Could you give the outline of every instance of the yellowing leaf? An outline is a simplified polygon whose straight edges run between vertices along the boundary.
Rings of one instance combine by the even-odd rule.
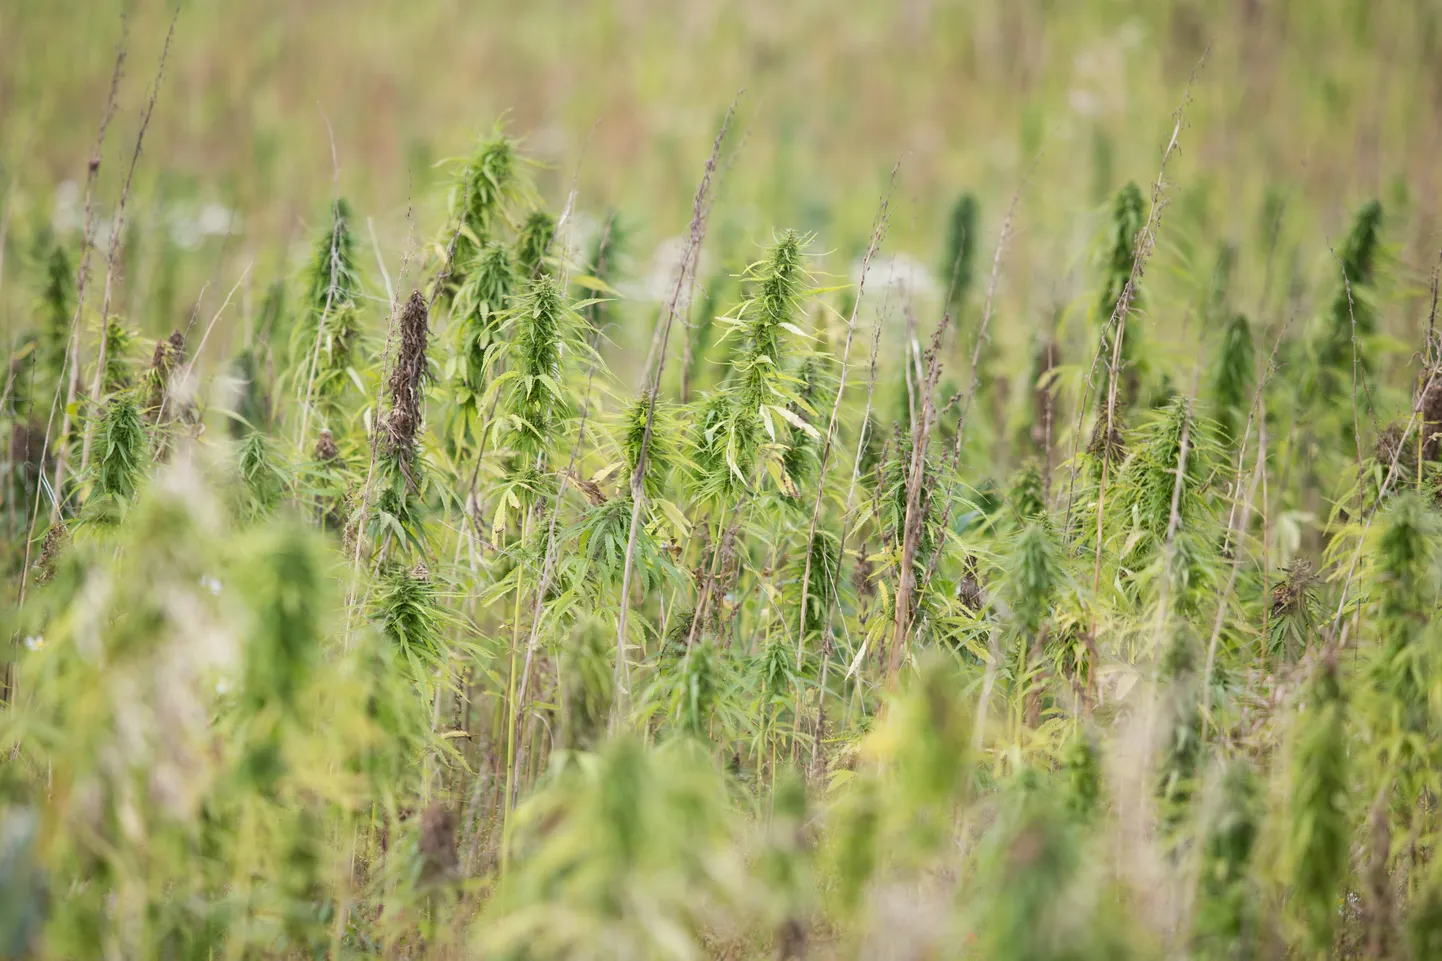
[[[778,406],[771,407],[779,415],[796,427],[815,439],[820,439],[821,435],[817,430],[800,417],[788,409]]]

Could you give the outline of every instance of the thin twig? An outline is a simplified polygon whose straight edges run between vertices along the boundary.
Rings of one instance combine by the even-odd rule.
[[[517,701],[509,707],[518,728],[527,705],[532,667],[538,642],[543,603],[554,573],[557,546],[556,531],[562,500],[579,461],[586,435],[586,429],[592,408],[591,397],[595,374],[600,366],[600,358],[595,348],[601,332],[595,329],[592,333],[590,363],[579,425],[566,470],[561,473],[558,489],[554,498],[547,528],[547,537],[541,577],[535,590],[535,597]],[[560,230],[569,225],[576,198],[579,173],[585,154],[584,146],[575,166],[566,204],[553,233],[552,243],[559,239]],[[507,814],[515,806],[519,790],[519,776],[523,750],[514,752],[509,780],[511,788],[505,800]],[[593,133],[599,123],[599,118],[591,128]],[[563,278],[562,289],[568,284]]]
[[[397,318],[401,308],[399,298],[392,295],[391,308],[387,322],[387,332],[381,359],[381,375],[377,384],[374,425],[371,439],[366,477],[362,487],[362,495],[352,560],[351,590],[346,605],[347,613],[343,644],[348,650],[354,615],[360,591],[360,566],[362,550],[365,542],[364,527],[370,504],[370,496],[380,442],[381,420],[381,408],[384,402],[384,387],[388,380],[388,371]],[[408,203],[406,220],[410,226],[403,251],[399,280],[404,284],[409,267],[414,235],[414,207]]]
[[[1156,631],[1158,637],[1165,627],[1169,614],[1172,563],[1175,559],[1175,539],[1180,526],[1181,496],[1185,485],[1186,467],[1190,452],[1191,430],[1194,418],[1193,409],[1200,384],[1201,371],[1199,366],[1194,372],[1192,392],[1188,400],[1179,443],[1179,448],[1163,551],[1163,570],[1156,623]]]
[[[70,334],[50,410],[39,462],[42,475],[50,447],[51,430],[59,404],[61,384],[67,384],[60,431],[57,437],[57,461],[52,493],[51,523],[59,518],[62,495],[64,454],[68,448],[65,441],[70,429],[70,416],[78,391],[79,380],[81,319],[87,287],[90,254],[94,244],[94,190],[101,162],[102,150],[108,128],[116,110],[119,84],[123,73],[129,24],[124,14],[121,19],[122,33],[117,49],[109,93],[103,110],[96,141],[88,166],[85,194],[81,261],[77,273],[76,306],[71,320]],[[42,495],[46,486],[42,479],[37,488],[26,537],[26,546],[17,603],[24,604],[28,582],[29,562]],[[13,694],[13,676],[7,664],[7,691]]]
[[[1364,390],[1368,396],[1368,406],[1374,417],[1374,433],[1377,429],[1375,421],[1375,409],[1371,403],[1370,388],[1366,386],[1365,371],[1360,370],[1360,353],[1357,338],[1357,326],[1350,280],[1346,271],[1346,267],[1329,242],[1327,248],[1337,262],[1342,276],[1344,289],[1347,299],[1350,323],[1350,342],[1352,354],[1352,382],[1351,403],[1354,426],[1354,438],[1356,449],[1359,477],[1362,472],[1364,458],[1357,401],[1357,390],[1360,377]]]
[[[394,287],[383,257],[374,227],[373,218],[367,216],[367,224],[368,232],[376,258],[378,269],[380,271],[385,288],[388,302],[392,304],[393,308],[396,303],[396,296]]]
[[[336,291],[340,265],[338,246],[342,223],[338,215],[339,195],[339,166],[333,128],[325,112],[321,110],[321,115],[327,127],[333,164],[332,233],[329,255],[330,265],[330,281],[327,288],[326,301],[317,325],[316,337],[310,359],[297,441],[297,451],[304,451],[312,399],[312,395],[319,356]]]
[[[183,384],[193,372],[199,362],[202,352],[210,334],[216,323],[231,301],[235,293],[246,280],[253,265],[253,260],[247,264],[240,277],[230,290],[220,306],[207,325],[198,344],[187,365],[185,372],[178,381]],[[168,400],[170,392],[166,391],[157,420],[162,421],[165,411],[165,404]]]
[[[632,511],[624,560],[617,633],[617,658],[615,669],[616,704],[613,713],[613,727],[619,719],[628,692],[623,678],[629,673],[626,665],[625,640],[631,576],[644,496],[643,484],[661,378],[666,359],[666,346],[681,294],[694,267],[692,261],[697,258],[706,231],[705,200],[712,181],[723,141],[743,91],[740,91],[729,107],[714,142],[695,197],[687,242],[678,270],[674,287],[666,309],[658,319],[659,337],[653,337],[653,352],[648,361],[642,390],[649,393],[650,402],[635,469],[630,480]]]
[[[917,581],[913,567],[925,518],[921,503],[926,454],[935,417],[934,396],[942,365],[941,356],[945,333],[950,325],[951,315],[948,311],[935,331],[926,355],[927,368],[924,383],[917,386],[921,395],[920,411],[913,419],[912,441],[907,479],[900,576],[896,593],[893,630],[887,676],[889,683],[894,682],[905,654],[905,642],[910,624],[910,608]]]
[[[1397,473],[1397,465],[1420,415],[1423,401],[1442,368],[1432,370],[1414,400],[1412,414],[1392,455],[1390,466],[1374,502],[1367,510],[1362,529],[1359,535],[1340,594],[1338,605],[1330,626],[1330,632],[1335,637],[1344,612],[1352,580],[1372,522],[1375,518]]]
[[[1001,265],[1022,191],[1029,176],[1029,172],[1014,191],[1002,224],[994,254],[983,311],[972,354],[968,385],[963,395],[962,407],[946,464],[947,469],[951,476],[945,494],[940,529],[948,529],[951,513],[956,500],[956,468],[959,462],[972,401],[979,382],[979,366],[984,343],[987,339]],[[930,583],[939,559],[939,552],[929,559],[926,575],[922,582],[923,590]]]
[[[812,564],[812,554],[825,487],[825,479],[833,446],[837,437],[840,411],[847,380],[849,357],[861,304],[864,296],[866,280],[872,260],[885,234],[889,220],[889,204],[900,164],[899,160],[893,169],[876,217],[870,242],[863,258],[857,292],[848,321],[841,360],[839,380],[828,422],[827,430],[820,457],[817,488],[810,520],[802,581],[798,631],[797,660],[799,669],[803,657],[806,613]]]
[[[1114,358],[1109,365],[1109,376],[1106,433],[1103,437],[1103,486],[1109,460],[1111,434],[1114,427],[1116,373],[1115,360],[1138,285],[1154,247],[1164,205],[1165,175],[1170,159],[1179,147],[1180,134],[1185,121],[1185,109],[1190,100],[1192,86],[1210,51],[1209,45],[1192,72],[1174,116],[1174,127],[1164,151],[1152,191],[1152,201],[1147,220],[1135,238],[1130,275],[1107,322],[1104,326],[1086,378],[1082,397],[1078,403],[1074,427],[1070,474],[1067,499],[1068,503],[1063,530],[1068,533],[1075,496],[1075,485],[1079,467],[1078,454],[1082,423],[1098,367],[1113,327],[1117,328],[1115,337],[1111,339]]]
[[[139,162],[146,133],[152,117],[180,10],[176,5],[162,49],[147,104],[143,112],[130,163],[117,206],[111,232],[100,318],[100,332],[96,365],[90,392],[90,402],[93,408],[99,404],[109,344],[109,317],[117,259],[123,240],[126,210],[135,173]],[[87,423],[82,444],[81,474],[88,468],[94,433],[93,417]]]

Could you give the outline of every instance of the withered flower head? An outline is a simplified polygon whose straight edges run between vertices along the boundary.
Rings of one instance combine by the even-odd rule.
[[[329,429],[322,428],[315,444],[314,455],[317,461],[328,464],[332,464],[340,459],[340,454],[332,434]]]
[[[385,423],[385,438],[388,452],[406,463],[414,457],[416,438],[422,425],[424,388],[427,375],[428,306],[424,297],[418,290],[414,290],[403,308],[400,319],[400,348],[395,367],[390,377],[391,408]]]

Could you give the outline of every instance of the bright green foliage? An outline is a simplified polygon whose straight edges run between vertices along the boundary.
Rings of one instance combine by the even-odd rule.
[[[907,515],[908,485],[911,473],[912,455],[911,443],[908,437],[898,445],[892,456],[881,466],[876,495],[879,502],[879,517],[884,533],[900,552],[904,540]],[[941,541],[940,517],[932,507],[931,497],[938,483],[938,466],[933,458],[924,456],[920,465],[921,477],[920,481],[918,531],[915,564],[922,565],[930,560]]]
[[[515,244],[514,257],[519,275],[523,278],[536,278],[544,269],[556,238],[556,220],[544,210],[536,210],[529,215],[521,225]]]
[[[482,248],[454,299],[453,315],[456,319],[457,341],[455,346],[453,384],[455,402],[471,422],[482,415],[481,402],[491,378],[496,357],[501,348],[497,336],[514,293],[520,287],[509,249],[493,242]]]
[[[1358,336],[1368,336],[1375,330],[1375,314],[1366,298],[1358,293],[1368,291],[1374,283],[1375,266],[1380,246],[1380,231],[1383,220],[1383,212],[1380,202],[1373,200],[1363,205],[1356,213],[1346,239],[1338,255],[1345,280],[1341,290],[1335,295],[1331,308],[1333,329],[1341,332],[1344,315],[1349,329],[1354,318]],[[1349,298],[1348,287],[1352,290]]]
[[[437,277],[440,299],[448,304],[473,283],[478,259],[483,258],[487,247],[500,243],[501,230],[513,223],[518,209],[530,203],[533,192],[515,141],[507,137],[498,125],[490,139],[479,141],[472,155],[462,163],[450,195],[450,221],[441,240],[443,266]]]
[[[561,673],[565,711],[565,742],[568,747],[581,750],[594,750],[604,740],[606,719],[615,697],[609,633],[603,620],[598,619],[579,620],[563,648],[561,658]]]
[[[1205,597],[1217,575],[1215,549],[1209,542],[1217,523],[1208,489],[1219,459],[1211,425],[1197,417],[1190,402],[1179,397],[1133,433],[1128,445],[1136,445],[1124,463],[1114,496],[1120,546],[1119,559],[1133,569],[1145,569],[1127,591],[1139,600],[1161,599],[1164,581],[1169,610],[1191,616]]]
[[[727,665],[723,655],[710,640],[702,639],[686,650],[670,668],[670,710],[672,722],[677,731],[702,740],[709,738],[717,703],[725,688]]]
[[[273,706],[281,710],[295,710],[298,694],[307,686],[320,656],[327,583],[323,557],[313,534],[290,519],[279,518],[260,533],[242,575],[246,595],[266,602],[253,610],[251,629],[244,648],[241,694],[251,710],[259,711]]]
[[[583,565],[582,571],[595,590],[598,597],[608,596],[619,587],[623,576],[623,564],[631,526],[632,502],[629,493],[590,508],[577,522],[575,530],[575,549]],[[663,575],[672,571],[669,561],[661,552],[653,535],[646,529],[638,526],[634,554],[633,574],[637,583],[648,589],[659,586]]]
[[[622,738],[599,755],[585,757],[559,771],[553,781],[519,811],[512,841],[516,867],[505,875],[471,934],[477,949],[489,957],[522,957],[542,959],[623,957],[641,959],[689,956],[698,952],[708,904],[725,904],[736,880],[723,847],[731,814],[723,803],[724,787],[710,760],[692,742],[680,738],[650,750],[633,738]]]
[[[1162,689],[1161,728],[1163,735],[1157,763],[1157,792],[1164,819],[1173,826],[1185,818],[1194,790],[1205,748],[1202,737],[1202,721],[1198,693],[1196,641],[1181,631],[1175,631],[1168,642],[1161,659],[1159,681]]]
[[[1375,332],[1375,313],[1371,300],[1378,254],[1383,213],[1380,203],[1374,200],[1362,206],[1355,214],[1347,238],[1334,255],[1339,259],[1333,265],[1342,276],[1336,278],[1329,302],[1315,329],[1314,346],[1320,387],[1331,394],[1341,390],[1344,383],[1350,383],[1355,359],[1360,366],[1367,367],[1366,338]]]
[[[831,390],[823,394],[823,387],[834,390],[819,359],[808,355],[795,372],[795,398],[787,408],[790,416],[785,418],[790,423],[817,421],[824,427],[825,412],[817,410]],[[819,427],[811,430],[790,429],[782,459],[782,466],[786,477],[797,485],[812,485],[819,464],[822,441]]]
[[[504,425],[506,442],[513,450],[532,458],[549,448],[555,439],[554,433],[571,411],[570,395],[561,387],[561,365],[563,348],[575,352],[580,346],[584,322],[568,302],[558,283],[549,274],[542,274],[531,282],[518,298],[503,327],[507,343],[507,384],[499,423]]]
[[[76,406],[65,411],[60,367],[75,313],[73,238],[44,237],[39,258],[6,260],[0,314],[18,321],[3,425],[11,440],[0,522],[11,579],[0,722],[0,955],[69,958],[911,958],[1072,961],[1400,958],[1402,918],[1417,958],[1436,954],[1438,641],[1439,562],[1435,458],[1414,422],[1439,422],[1411,356],[1432,365],[1414,257],[1387,276],[1379,207],[1368,205],[1338,250],[1353,296],[1346,302],[1305,184],[1289,185],[1286,231],[1276,189],[1179,163],[1164,170],[1152,199],[1129,184],[1094,223],[1042,159],[1002,232],[984,342],[977,199],[964,194],[941,225],[888,201],[864,289],[856,282],[872,211],[823,190],[827,164],[793,170],[788,142],[758,165],[728,135],[699,205],[660,178],[639,194],[612,183],[616,170],[583,164],[563,224],[532,185],[517,144],[497,131],[457,164],[448,191],[366,219],[336,201],[290,304],[269,280],[292,251],[267,246],[270,210],[246,211],[245,244],[176,241],[184,217],[137,189],[113,288],[108,347],[99,405],[88,404],[100,332],[83,318]],[[1091,361],[1133,275],[1148,293],[1128,314],[1112,434]],[[674,317],[654,297],[679,210],[696,211],[694,259]],[[1137,16],[1160,61],[1187,53],[1191,14],[1177,2]],[[934,181],[964,171],[991,197],[1006,164],[946,166],[924,156],[906,203],[934,204]],[[1424,236],[1427,195],[1398,185],[1397,237]],[[37,212],[21,167],[1,204],[17,231]],[[1353,315],[1359,346],[1357,408],[1313,381],[1351,382]],[[1255,203],[1269,225],[1234,248],[1223,236]],[[1100,145],[1131,129],[1109,108],[1089,122]],[[586,235],[606,194],[640,205]],[[1031,107],[1017,117],[1027,153],[1047,125]],[[997,36],[1040,37],[1024,4]],[[760,209],[754,177],[774,171],[777,209]],[[361,285],[375,254],[395,301]],[[190,339],[161,340],[143,375],[136,353],[176,326]],[[771,227],[793,204],[814,234]],[[346,181],[366,191],[365,168],[341,149]],[[89,270],[91,308],[103,282],[103,242]],[[1258,396],[1262,339],[1278,359]],[[1340,186],[1345,150],[1316,162]],[[1053,39],[1083,26],[1058,6]],[[191,327],[177,308],[206,290]],[[735,34],[727,13],[702,33]],[[1202,118],[1176,127],[1187,148]]]
[[[1269,607],[1267,625],[1267,655],[1289,662],[1296,661],[1314,641],[1316,628],[1323,615],[1319,607],[1314,572],[1305,560],[1293,566],[1273,589],[1267,601]]]
[[[805,576],[809,556],[810,573],[806,588],[806,609],[802,623],[804,632],[809,637],[819,634],[826,624],[829,612],[837,602],[842,568],[838,554],[839,544],[834,534],[824,528],[818,526],[808,552],[799,552],[787,569],[786,576],[789,588],[787,595],[789,609],[801,602],[801,582]]]
[[[1378,705],[1385,714],[1379,719],[1386,739],[1384,750],[1395,760],[1431,756],[1431,747],[1424,742],[1429,726],[1429,699],[1436,662],[1427,634],[1427,620],[1437,607],[1435,557],[1438,527],[1435,515],[1415,494],[1404,494],[1385,510],[1375,550],[1375,591],[1380,595],[1376,623],[1380,644],[1371,674]]]
[[[641,477],[642,491],[649,500],[658,497],[666,490],[668,479],[678,460],[677,430],[674,413],[668,405],[655,403],[654,395],[648,392],[643,394],[627,409],[622,430],[622,437],[626,476],[628,480],[636,475],[644,445],[646,457],[645,469]]]
[[[126,502],[135,495],[148,454],[148,442],[139,407],[131,394],[119,394],[108,402],[101,417],[97,433],[96,472],[96,495],[106,501]]]
[[[282,494],[286,479],[283,468],[277,463],[269,441],[261,431],[252,431],[240,443],[238,470],[245,489],[246,504],[245,511],[251,517],[267,514],[278,502]]]
[[[356,262],[357,246],[352,220],[354,215],[349,203],[343,198],[335,201],[331,209],[331,223],[315,235],[312,259],[305,280],[304,306],[311,334],[320,329],[323,317],[333,322],[331,330],[339,332],[345,328],[341,319],[356,308],[361,294]],[[328,334],[327,339],[337,338],[338,334]]]
[[[1139,286],[1134,287],[1128,299],[1126,318],[1119,316],[1122,298],[1132,280],[1141,232],[1146,222],[1146,203],[1140,190],[1134,182],[1128,182],[1113,198],[1107,230],[1102,251],[1100,286],[1094,311],[1095,323],[1100,332],[1099,353],[1099,397],[1109,397],[1108,379],[1114,373],[1121,377],[1117,392],[1123,407],[1135,400],[1136,362],[1144,355],[1139,346],[1141,339],[1136,313],[1142,304]],[[1116,358],[1119,370],[1112,372],[1111,367],[1119,331],[1121,340],[1120,353]]]
[[[37,346],[34,361],[37,379],[32,397],[42,401],[59,384],[69,342],[76,298],[74,268],[67,247],[55,242],[44,257],[43,282],[40,287],[36,305]],[[29,384],[19,382],[15,388],[31,393]]]
[[[1102,802],[1102,776],[1101,763],[1094,737],[1084,730],[1079,729],[1068,742],[1061,759],[1061,766],[1066,782],[1066,801],[1068,809],[1080,821],[1086,822],[1097,814]]]
[[[1126,462],[1121,495],[1123,516],[1129,515],[1144,539],[1141,544],[1154,550],[1160,547],[1172,522],[1172,504],[1177,487],[1177,471],[1182,468],[1181,492],[1177,499],[1180,525],[1189,526],[1207,506],[1200,495],[1210,475],[1208,436],[1186,400],[1179,399],[1172,402],[1161,415],[1136,430],[1137,450]]]
[[[1033,519],[1044,516],[1046,512],[1042,473],[1035,463],[1029,463],[1019,470],[1014,477],[1011,488],[1007,495],[1007,503],[1018,524],[1024,524]]]
[[[1298,943],[1313,956],[1326,957],[1334,936],[1351,835],[1349,767],[1346,744],[1347,700],[1341,688],[1336,661],[1328,655],[1316,665],[1299,704],[1292,745],[1289,806],[1285,831],[1285,863],[1291,887],[1290,913],[1296,924]]]
[[[1143,228],[1146,215],[1146,203],[1141,191],[1135,182],[1129,182],[1113,197],[1103,253],[1102,270],[1102,283],[1098,298],[1098,322],[1105,322],[1116,308],[1135,265],[1138,236]]]
[[[361,335],[359,313],[363,296],[357,263],[357,244],[351,206],[341,197],[331,206],[331,223],[314,237],[313,254],[304,279],[304,296],[300,321],[295,325],[290,346],[291,372],[299,396],[319,400],[324,408],[334,411],[351,381],[349,371],[361,362],[357,352]]]
[[[1442,948],[1442,870],[1438,866],[1439,862],[1434,860],[1414,897],[1412,909],[1407,919],[1406,931],[1408,944],[1413,958],[1435,957]]]
[[[104,395],[113,394],[131,387],[134,380],[134,367],[135,333],[116,318],[111,317],[106,325],[108,338],[104,369],[101,376],[101,388]]]
[[[1241,441],[1241,431],[1247,419],[1255,378],[1255,348],[1247,318],[1237,314],[1227,325],[1213,362],[1210,383],[1211,396],[1222,439],[1231,445]]]
[[[411,568],[393,567],[381,574],[371,604],[371,617],[412,667],[428,664],[442,657],[444,652],[443,621],[438,605],[437,594],[428,572],[422,567]]]
[[[943,261],[938,265],[938,276],[949,292],[947,307],[955,310],[966,302],[974,281],[978,247],[978,202],[971,192],[959,195],[952,206],[948,217]]]
[[[999,586],[1001,596],[1019,633],[1030,642],[1052,611],[1058,593],[1068,578],[1055,533],[1044,520],[1032,520],[1016,534],[1004,568],[1004,573]]]
[[[733,502],[749,489],[762,438],[759,420],[752,411],[739,407],[729,392],[717,391],[701,399],[693,416],[689,439],[689,456],[696,499],[704,503],[727,504]]]
[[[509,207],[528,196],[528,186],[522,176],[522,162],[518,155],[516,142],[508,138],[498,128],[491,139],[480,143],[462,170],[457,198],[458,208],[464,225],[483,241],[506,215]]]
[[[1203,824],[1192,938],[1198,958],[1226,961],[1253,956],[1252,942],[1260,919],[1252,863],[1254,849],[1260,829],[1256,777],[1247,762],[1233,759],[1224,765],[1207,808]]]
[[[766,257],[748,267],[743,280],[750,288],[749,296],[740,307],[736,318],[728,320],[728,335],[740,338],[739,355],[732,362],[739,382],[737,388],[740,407],[770,420],[765,408],[791,399],[792,391],[785,377],[784,366],[797,340],[804,337],[798,324],[804,286],[809,276],[804,261],[810,239],[789,230],[779,238]]]

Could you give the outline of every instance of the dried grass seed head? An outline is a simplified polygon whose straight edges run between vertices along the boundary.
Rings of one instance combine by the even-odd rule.
[[[429,312],[427,302],[419,290],[414,290],[399,314],[400,342],[396,360],[389,379],[391,406],[385,420],[386,451],[401,463],[410,464],[416,456],[417,437],[423,425],[425,388],[429,377],[427,354],[429,331]]]

